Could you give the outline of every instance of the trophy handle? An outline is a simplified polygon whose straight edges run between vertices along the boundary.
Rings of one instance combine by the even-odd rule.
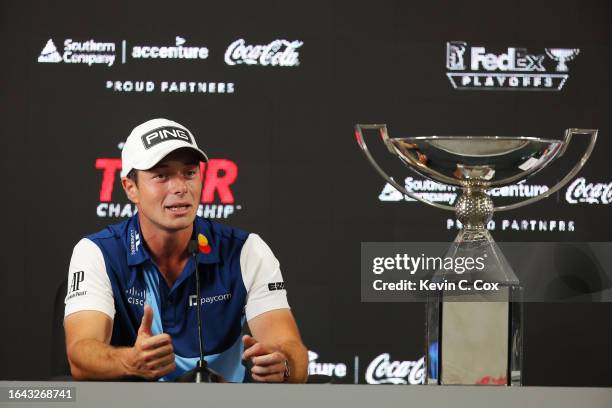
[[[365,156],[377,172],[389,183],[401,193],[425,204],[444,210],[455,211],[455,208],[451,206],[435,203],[419,197],[413,193],[408,191],[389,176],[377,163],[369,151],[362,131],[363,129],[370,130],[379,130],[380,135],[387,148],[393,153],[387,141],[389,139],[387,131],[386,124],[357,124],[355,127],[355,133],[357,142]]]
[[[559,153],[558,157],[562,157],[567,149],[573,135],[580,135],[578,134],[590,135],[590,142],[585,152],[578,163],[572,168],[570,172],[554,186],[545,192],[539,195],[517,203],[494,208],[495,212],[511,210],[531,204],[547,197],[553,194],[568,183],[582,168],[592,153],[597,138],[598,130],[596,129],[578,129],[572,128],[566,130],[564,137],[563,144]]]

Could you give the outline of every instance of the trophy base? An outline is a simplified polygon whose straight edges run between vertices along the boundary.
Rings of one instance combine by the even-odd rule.
[[[499,289],[493,292],[479,292],[463,290],[442,290],[429,296],[426,305],[426,338],[427,384],[448,385],[521,385],[522,337],[522,290],[515,275],[505,257],[486,230],[472,231],[461,231],[445,257],[456,258],[484,258],[482,270],[462,273],[441,271],[434,274],[434,281],[462,283],[467,288],[477,281],[499,284]]]

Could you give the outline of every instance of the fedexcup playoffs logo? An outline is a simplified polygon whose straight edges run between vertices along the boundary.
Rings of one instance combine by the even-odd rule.
[[[454,89],[465,90],[539,90],[560,91],[569,77],[569,68],[567,63],[572,60],[579,54],[580,50],[576,48],[545,48],[541,53],[530,53],[526,48],[508,47],[503,50],[496,50],[492,51],[481,45],[469,46],[466,42],[458,41],[451,41],[446,43],[446,60],[447,76]]]

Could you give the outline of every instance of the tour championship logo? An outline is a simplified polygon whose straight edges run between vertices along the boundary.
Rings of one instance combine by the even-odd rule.
[[[116,47],[114,42],[99,42],[92,39],[85,41],[76,41],[70,38],[63,41],[63,48],[60,52],[53,40],[49,39],[42,50],[38,58],[38,63],[59,63],[61,62],[69,64],[86,64],[87,66],[98,65],[105,65],[109,67],[114,64],[116,56]]]
[[[568,62],[572,61],[581,51],[576,48],[545,48],[541,53],[530,53],[526,48],[509,47],[504,50],[491,51],[483,46],[468,46],[467,42],[457,41],[451,41],[446,43],[446,60],[447,76],[454,89],[465,90],[537,90],[560,91],[570,76]]]
[[[242,209],[242,205],[236,203],[232,186],[238,177],[238,166],[234,161],[222,158],[212,158],[206,163],[200,162],[200,170],[203,177],[203,185],[201,201],[196,215],[212,219],[227,219],[237,211]],[[127,198],[123,190],[116,191],[115,186],[119,185],[118,181],[122,164],[120,158],[96,158],[95,169],[102,174],[99,192],[99,202],[96,208],[96,215],[100,218],[121,218],[130,217],[136,213],[137,209]],[[204,243],[200,240],[199,244]]]

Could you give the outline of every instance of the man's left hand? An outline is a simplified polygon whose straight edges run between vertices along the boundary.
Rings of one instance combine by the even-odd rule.
[[[269,345],[265,345],[248,335],[244,335],[242,341],[243,341],[245,350],[243,354],[243,360],[251,359],[253,366],[251,370],[252,377],[255,381],[264,382],[283,382],[287,380],[286,371],[288,362],[285,354],[281,351]]]

